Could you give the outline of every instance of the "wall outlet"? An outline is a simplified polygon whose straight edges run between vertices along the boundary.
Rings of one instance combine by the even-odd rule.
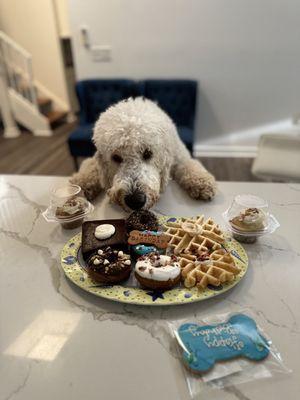
[[[109,46],[103,46],[97,45],[99,46],[92,46],[91,49],[92,60],[95,62],[110,62],[111,60],[111,47]]]

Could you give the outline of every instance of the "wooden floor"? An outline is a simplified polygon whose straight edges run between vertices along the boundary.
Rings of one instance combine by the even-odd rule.
[[[201,161],[206,168],[215,176],[218,181],[247,181],[251,182],[262,181],[251,173],[251,169],[253,161],[253,158],[212,158],[206,157],[201,159]]]
[[[67,139],[75,124],[65,124],[56,129],[54,135],[50,137],[36,137],[28,132],[22,132],[20,137],[12,139],[6,139],[0,136],[0,174],[21,174],[44,175],[54,175],[65,176],[71,175],[74,171],[74,166],[73,161],[69,154],[67,143]]]
[[[75,124],[66,124],[56,129],[54,136],[50,137],[34,137],[32,134],[24,132],[19,138],[11,139],[5,139],[0,133],[0,174],[22,174],[49,175],[70,176],[74,171],[74,166],[73,161],[69,154],[67,143],[67,139]],[[217,180],[222,181],[259,181],[251,173],[252,159],[246,158],[202,158],[201,161],[210,172],[214,174]]]

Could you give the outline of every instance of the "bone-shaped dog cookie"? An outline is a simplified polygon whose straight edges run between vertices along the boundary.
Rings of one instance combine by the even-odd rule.
[[[208,370],[213,367],[216,361],[228,360],[236,357],[243,356],[252,360],[260,360],[265,358],[269,353],[269,346],[268,342],[258,331],[257,325],[253,319],[244,314],[234,314],[227,322],[214,325],[209,325],[199,326],[198,324],[188,323],[181,325],[176,332],[176,337],[183,350],[183,358],[188,367],[194,371],[200,373]]]
[[[165,234],[161,232],[147,231],[140,231],[134,230],[130,232],[128,240],[128,244],[132,245],[141,244],[151,244],[157,247],[162,249],[167,247],[169,240],[169,239]]]

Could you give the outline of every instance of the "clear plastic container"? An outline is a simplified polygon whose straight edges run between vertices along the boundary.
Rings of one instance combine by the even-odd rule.
[[[58,187],[51,190],[50,205],[43,214],[43,215],[47,222],[59,222],[64,229],[74,229],[82,225],[85,217],[92,212],[94,208],[92,204],[85,198],[80,186],[68,184],[64,186]]]
[[[254,243],[257,238],[268,233],[273,233],[280,225],[274,216],[270,214],[268,202],[261,198],[251,194],[242,194],[235,197],[230,207],[223,213],[223,217],[229,230],[232,234],[234,238],[240,242],[247,243]]]

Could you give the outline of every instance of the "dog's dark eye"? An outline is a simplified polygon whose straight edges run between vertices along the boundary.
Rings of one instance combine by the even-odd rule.
[[[148,160],[152,158],[152,154],[153,155],[151,150],[147,149],[143,152],[143,158],[144,160]]]
[[[116,154],[113,154],[112,157],[111,157],[113,161],[120,164],[121,162],[122,164],[123,159],[120,155]]]

